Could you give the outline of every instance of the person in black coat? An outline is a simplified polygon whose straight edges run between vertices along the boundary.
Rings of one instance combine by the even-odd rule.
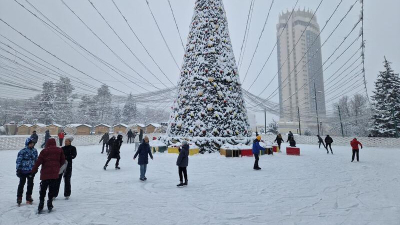
[[[294,136],[292,132],[290,131],[289,130],[287,142],[290,142],[291,139],[294,139]]]
[[[33,143],[34,143],[34,146],[38,141],[38,136],[36,132],[37,131],[33,131],[31,136],[29,137],[31,138]]]
[[[72,137],[67,137],[65,141],[65,145],[62,149],[65,157],[65,159],[68,163],[67,162],[67,166],[63,175],[64,179],[64,185],[65,183],[64,190],[64,197],[68,200],[71,194],[71,185],[72,169],[73,159],[75,159],[77,155],[77,152],[76,147],[71,145],[74,138]],[[57,191],[55,197],[59,196],[58,195],[58,189]],[[59,189],[60,184],[59,183],[58,187]],[[61,179],[59,181],[61,184]]]
[[[176,185],[179,187],[185,186],[188,184],[187,169],[188,164],[189,160],[188,155],[189,157],[189,146],[187,142],[188,141],[184,141],[183,140],[182,145],[179,149],[179,155],[177,159],[176,165],[178,166],[179,175],[180,179],[180,184]],[[185,182],[183,184],[183,177],[185,178]]]
[[[133,134],[132,130],[130,129],[127,133],[127,137],[128,137],[127,141],[128,145],[130,143],[132,143],[132,139],[134,135]]]
[[[317,134],[319,146],[320,149],[321,145],[322,144],[324,148],[326,148],[325,144],[322,138],[318,135]]]
[[[110,154],[108,156],[108,160],[103,168],[105,171],[108,165],[108,164],[112,158],[116,158],[117,160],[115,165],[115,169],[120,169],[119,165],[120,155],[120,148],[122,144],[123,140],[122,139],[122,135],[118,135],[116,140],[114,137],[110,139],[109,144],[112,139],[114,139],[112,142],[112,146],[110,150]]]
[[[44,148],[47,142],[50,138],[51,136],[49,130],[46,130],[45,135],[45,140],[43,144],[42,143],[41,148]]]
[[[148,160],[148,155],[153,161],[153,155],[152,155],[149,143],[149,139],[146,135],[143,140],[133,158],[135,160],[137,156],[139,156],[138,163],[139,166],[140,164],[140,180],[143,181],[147,180],[146,176],[145,176],[147,168]]]
[[[101,154],[105,153],[104,152],[104,148],[106,145],[106,152],[108,152],[109,145],[108,144],[109,138],[109,134],[107,133],[105,133],[102,137],[100,141],[99,142],[99,143],[103,141],[102,151]]]
[[[143,139],[143,131],[144,130],[140,129],[139,138],[139,142],[141,143]]]
[[[279,151],[281,148],[281,143],[284,141],[280,133],[278,133],[277,138],[276,136],[275,143],[276,141],[279,147]]]
[[[107,154],[109,155],[112,150],[114,143],[116,140],[115,136],[112,136],[108,141],[107,143],[108,147],[108,149]]]
[[[332,154],[333,154],[332,148],[331,145],[333,142],[333,140],[328,134],[325,139],[327,154],[329,154],[328,147],[328,145],[330,149]]]

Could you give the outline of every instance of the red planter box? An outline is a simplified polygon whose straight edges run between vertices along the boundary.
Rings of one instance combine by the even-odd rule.
[[[277,146],[273,146],[273,152],[279,152],[279,147]]]
[[[248,156],[252,157],[253,156],[252,149],[243,149],[242,148],[241,153],[242,158],[244,156]]]
[[[286,154],[289,155],[300,155],[300,148],[294,147],[286,147]]]

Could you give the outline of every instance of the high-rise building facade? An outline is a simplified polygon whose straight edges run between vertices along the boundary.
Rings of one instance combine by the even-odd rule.
[[[299,10],[293,12],[292,16],[290,17],[291,12],[282,13],[279,17],[279,22],[277,25],[277,44],[278,66],[279,97],[280,105],[280,132],[287,132],[289,129],[295,132],[298,125],[300,111],[303,132],[305,129],[313,130],[317,127],[315,119],[316,117],[316,103],[318,110],[318,114],[322,121],[326,116],[325,97],[324,90],[322,60],[321,49],[321,43],[319,35],[320,29],[316,18],[311,11]]]

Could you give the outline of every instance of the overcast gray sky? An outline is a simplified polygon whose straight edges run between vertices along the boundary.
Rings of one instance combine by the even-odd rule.
[[[93,65],[58,37],[45,25],[19,5],[16,1],[38,14],[25,0],[0,0],[0,18],[5,21],[35,42],[75,67],[121,91],[112,90],[113,94],[131,93],[142,93],[146,91],[91,58],[102,70]],[[159,88],[172,85],[148,56],[120,15],[111,0],[91,0],[94,4],[124,41],[138,57],[162,82],[157,80],[138,62],[97,13],[87,0],[64,0],[101,39],[121,58],[146,79]],[[390,60],[395,71],[400,72],[400,45],[398,39],[400,35],[400,0],[389,0],[371,1],[365,0],[366,76],[370,95],[379,70],[383,68],[382,63],[384,55]],[[129,78],[149,90],[157,90],[127,67],[76,18],[60,0],[28,0],[39,10],[84,47],[98,56],[126,73]],[[114,0],[125,16],[133,29],[169,79],[176,85],[179,77],[179,71],[168,51],[147,7],[145,0]],[[275,44],[276,38],[276,26],[280,12],[293,9],[296,0],[275,0],[267,25],[248,76],[243,83],[243,88],[248,89],[256,77]],[[181,65],[184,53],[167,0],[149,0],[150,5],[168,44],[179,66]],[[251,0],[224,0],[234,52],[237,60],[239,56]],[[255,6],[243,63],[240,74],[242,80],[247,69],[268,12],[272,0],[255,0]],[[53,64],[66,71],[97,87],[101,84],[79,73],[46,53],[26,40],[0,21],[0,33]],[[346,19],[322,49],[323,60],[328,58],[358,20],[361,8],[358,2]],[[191,21],[195,0],[170,0],[185,45]],[[258,95],[277,72],[277,58],[275,50],[257,82],[249,91]],[[343,0],[343,2],[321,36],[322,43],[345,14],[355,0]],[[340,0],[324,0],[316,15],[321,29]],[[351,49],[323,74],[326,81],[356,50],[361,42]],[[315,10],[321,0],[299,0],[297,8]],[[358,27],[333,58],[333,59],[347,47],[360,31]],[[261,97],[267,98],[279,85],[276,78]],[[0,95],[9,96],[11,92],[2,91]],[[45,80],[33,79],[35,85]],[[0,54],[12,58],[10,55],[0,50]],[[272,100],[278,103],[278,94]],[[1,36],[0,41],[10,43]],[[0,59],[1,65],[7,62]],[[75,49],[79,48],[72,44]]]

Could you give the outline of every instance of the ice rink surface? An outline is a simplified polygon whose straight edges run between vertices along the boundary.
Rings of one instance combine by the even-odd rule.
[[[253,171],[254,159],[250,157],[238,158],[226,158],[216,154],[190,156],[188,169],[189,185],[183,189],[175,187],[179,182],[178,169],[175,165],[177,154],[156,153],[148,166],[146,183],[139,181],[139,166],[132,158],[134,154],[134,145],[122,144],[120,170],[114,170],[115,158],[111,161],[107,171],[102,170],[106,160],[106,154],[100,154],[100,146],[77,147],[78,155],[73,163],[72,186],[72,194],[70,200],[64,200],[62,182],[59,198],[54,201],[54,211],[50,214],[36,214],[39,199],[39,173],[35,178],[35,184],[33,193],[34,205],[16,206],[16,192],[18,180],[15,174],[15,162],[18,151],[0,151],[0,199],[0,225],[21,224],[150,224],[240,224],[325,225],[338,224],[361,225],[400,225],[400,149],[366,148],[360,150],[360,163],[351,162],[351,147],[334,146],[334,155],[326,155],[326,150],[320,149],[315,145],[298,145],[301,149],[301,156],[287,156],[284,152],[260,158],[261,171]]]

